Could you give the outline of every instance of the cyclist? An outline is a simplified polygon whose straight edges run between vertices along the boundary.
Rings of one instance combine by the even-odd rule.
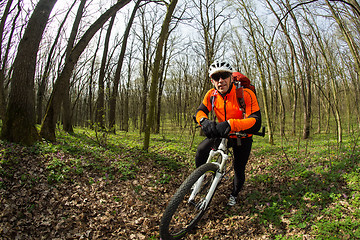
[[[201,125],[203,132],[208,137],[199,144],[195,159],[197,168],[206,162],[210,151],[213,146],[220,143],[220,137],[226,137],[231,132],[235,132],[242,131],[248,134],[240,139],[234,138],[229,138],[228,147],[232,147],[234,156],[233,166],[235,174],[234,175],[233,189],[230,195],[228,205],[231,206],[235,205],[237,197],[245,181],[245,167],[248,161],[252,145],[252,137],[251,132],[257,132],[261,126],[261,115],[260,110],[256,96],[252,90],[245,88],[243,90],[243,99],[245,103],[245,110],[239,107],[236,91],[236,87],[233,83],[233,69],[229,63],[225,61],[216,61],[209,66],[209,76],[214,87],[207,92],[202,102],[198,108],[195,115],[196,121]],[[213,110],[219,123],[208,119],[208,114]]]

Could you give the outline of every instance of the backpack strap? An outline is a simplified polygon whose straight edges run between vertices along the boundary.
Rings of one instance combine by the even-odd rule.
[[[211,107],[211,111],[213,111],[215,104],[215,99],[217,94],[218,96],[218,91],[215,89],[211,95],[210,97]]]
[[[256,96],[256,93],[255,86],[251,84],[247,87],[255,93]]]
[[[213,109],[214,111],[216,97],[218,94],[218,92],[215,88],[214,90],[210,97],[211,109],[211,111],[212,115],[211,115],[213,120],[216,121],[216,114],[215,116]]]
[[[239,108],[243,113],[243,118],[245,118],[245,113],[246,107],[244,99],[244,88],[241,84],[241,82],[234,82],[234,84],[236,87],[236,95],[239,107]]]

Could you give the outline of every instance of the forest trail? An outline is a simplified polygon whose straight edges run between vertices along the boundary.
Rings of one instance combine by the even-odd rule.
[[[180,177],[167,181],[165,177],[159,175],[159,166],[152,160],[138,165],[138,171],[134,179],[122,180],[118,178],[106,179],[95,169],[84,170],[81,174],[71,176],[71,181],[54,184],[48,184],[48,170],[46,166],[50,156],[39,155],[17,145],[12,145],[10,151],[8,146],[1,145],[2,156],[2,160],[17,159],[17,167],[11,167],[11,177],[0,180],[5,187],[0,189],[1,197],[0,233],[4,239],[157,239],[159,222],[163,211],[172,195],[183,180],[190,172],[189,168],[180,168],[180,172],[169,173]],[[266,229],[255,225],[247,215],[246,202],[239,204],[231,209],[226,206],[227,196],[231,186],[231,182],[228,178],[220,187],[208,213],[200,223],[201,229],[188,236],[189,239],[199,239],[203,236],[207,236],[211,239],[231,239],[235,236],[241,235],[250,239],[269,236]],[[255,186],[245,185],[245,189],[240,199]],[[64,161],[73,156],[65,154],[59,157]]]
[[[52,145],[55,150],[45,152],[36,147],[25,147],[0,141],[0,231],[1,239],[159,239],[159,225],[162,214],[169,200],[183,180],[189,175],[193,167],[178,155],[156,150],[175,162],[166,162],[157,155],[149,155],[129,148],[116,157],[95,158],[81,146],[81,154],[59,151]],[[346,170],[332,171],[335,175],[321,174],[314,174],[307,168],[302,172],[294,173],[294,167],[281,159],[281,153],[273,153],[269,159],[259,154],[254,154],[258,150],[254,149],[247,166],[247,179],[237,205],[231,208],[226,205],[232,184],[233,172],[229,173],[218,189],[208,211],[193,232],[184,239],[239,239],[273,239],[277,236],[297,237],[302,236],[308,239],[315,239],[313,222],[320,220],[330,224],[337,222],[338,226],[334,231],[345,230],[347,219],[353,219],[351,227],[341,239],[351,239],[358,234],[357,205],[359,196],[343,180],[339,180],[336,174],[340,174]],[[122,172],[118,174],[112,170],[113,163],[122,166]],[[134,158],[139,160],[129,165],[121,165]],[[340,211],[342,217],[334,219],[336,211]],[[353,164],[360,166],[359,159],[353,159]],[[274,157],[278,157],[278,162],[275,166]],[[171,168],[167,164],[179,165]],[[325,169],[329,166],[316,165]],[[331,185],[323,184],[331,181]]]

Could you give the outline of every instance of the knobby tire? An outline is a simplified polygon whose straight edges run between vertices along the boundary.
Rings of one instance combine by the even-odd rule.
[[[160,236],[162,240],[168,240],[179,239],[192,230],[207,210],[209,203],[205,209],[199,209],[195,208],[200,204],[207,194],[213,181],[215,175],[219,167],[217,164],[211,163],[206,163],[193,171],[178,189],[170,201],[163,214],[160,225]],[[188,203],[189,197],[192,191],[192,187],[197,180],[204,174],[206,175],[199,192],[195,198],[193,203]]]

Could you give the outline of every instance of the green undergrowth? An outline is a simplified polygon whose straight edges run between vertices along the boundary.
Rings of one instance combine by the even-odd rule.
[[[254,137],[252,156],[247,167],[247,179],[243,190],[240,194],[240,206],[231,212],[230,217],[246,213],[252,222],[261,226],[271,233],[269,239],[303,239],[304,235],[311,239],[360,239],[360,140],[357,134],[345,135],[342,144],[337,144],[335,136],[322,134],[314,135],[308,140],[275,137],[275,145],[267,144],[267,138]],[[7,188],[5,179],[11,179],[16,164],[30,154],[45,160],[48,183],[55,185],[69,181],[74,182],[79,177],[86,178],[90,184],[97,182],[97,178],[127,180],[136,178],[140,171],[152,165],[160,184],[171,184],[172,179],[177,177],[180,168],[194,168],[194,158],[197,146],[204,137],[196,136],[191,146],[192,135],[174,134],[165,135],[152,134],[149,151],[142,151],[143,136],[133,132],[126,133],[118,131],[117,134],[99,134],[91,130],[78,128],[73,135],[61,131],[57,132],[57,143],[41,142],[32,147],[20,148],[15,144],[0,142],[0,188]],[[21,176],[25,180],[37,181],[30,174]]]
[[[360,239],[360,140],[357,134],[345,136],[343,141],[340,145],[328,135],[318,134],[308,140],[290,139],[276,139],[275,145],[266,144],[265,139],[258,139],[254,144],[253,153],[258,161],[253,161],[248,184],[257,190],[246,193],[245,202],[252,206],[251,211],[254,220],[267,227],[275,226],[280,229],[297,232],[310,236],[314,239]],[[283,233],[273,235],[274,239],[304,239],[301,237],[297,238]]]
[[[76,177],[82,177],[86,171],[89,183],[94,183],[97,175],[105,179],[113,179],[118,178],[121,180],[133,179],[143,166],[149,166],[153,165],[163,172],[162,182],[169,182],[172,175],[168,173],[176,171],[186,164],[192,166],[192,161],[188,160],[194,156],[195,147],[190,148],[189,143],[177,135],[169,136],[153,135],[151,139],[151,144],[148,151],[142,150],[143,138],[136,133],[117,132],[117,134],[104,133],[100,134],[92,130],[76,128],[74,134],[70,134],[63,131],[58,131],[56,143],[47,142],[45,141],[36,143],[33,147],[25,148],[27,153],[47,158],[46,167],[49,184],[55,184],[70,181],[76,181]],[[2,147],[0,154],[0,176],[11,175],[16,164],[16,154],[12,154],[16,151],[16,144],[1,142]],[[0,188],[5,187],[3,182],[0,180]]]

